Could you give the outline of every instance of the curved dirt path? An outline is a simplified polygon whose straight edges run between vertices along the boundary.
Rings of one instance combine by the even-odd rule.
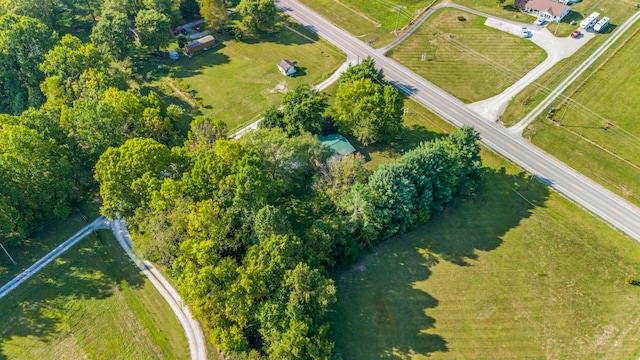
[[[4,297],[74,245],[96,230],[103,229],[111,229],[114,235],[127,254],[140,270],[146,276],[167,302],[184,328],[189,344],[191,359],[196,360],[206,360],[207,356],[205,338],[198,322],[194,320],[188,308],[182,300],[178,292],[151,263],[147,261],[141,262],[131,250],[133,244],[125,223],[122,219],[111,221],[101,216],[47,254],[6,284],[0,288],[0,299]]]

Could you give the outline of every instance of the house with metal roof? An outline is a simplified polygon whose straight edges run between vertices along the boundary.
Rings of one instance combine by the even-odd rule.
[[[216,44],[215,38],[211,35],[207,35],[188,44],[184,45],[184,51],[186,55],[191,56],[214,47]]]
[[[339,134],[332,134],[325,136],[318,136],[321,145],[329,148],[331,154],[335,154],[343,156],[356,152],[356,150],[350,143],[346,138]]]

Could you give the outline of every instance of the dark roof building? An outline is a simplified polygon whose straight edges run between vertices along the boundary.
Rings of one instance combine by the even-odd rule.
[[[210,35],[207,35],[190,43],[185,45],[184,50],[187,55],[191,56],[203,51],[207,50],[215,46],[216,42],[214,37]]]

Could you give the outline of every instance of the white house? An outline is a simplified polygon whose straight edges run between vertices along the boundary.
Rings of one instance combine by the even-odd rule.
[[[288,76],[295,74],[296,70],[296,65],[298,64],[294,61],[290,61],[285,59],[279,62],[277,66],[279,70],[283,75]]]
[[[522,11],[535,15],[548,21],[559,22],[569,13],[571,9],[570,6],[557,2],[549,0],[515,0],[514,6]]]

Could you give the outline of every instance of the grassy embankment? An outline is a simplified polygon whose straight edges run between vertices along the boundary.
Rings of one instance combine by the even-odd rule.
[[[469,103],[489,98],[498,94],[534,68],[546,58],[544,50],[528,40],[484,25],[485,18],[455,9],[445,8],[437,11],[413,34],[389,53],[391,57],[463,101]],[[457,17],[463,17],[465,21],[460,21]],[[421,60],[424,54],[425,60]]]
[[[222,40],[221,44],[217,47],[190,58],[182,57],[178,61],[162,60],[156,65],[163,65],[163,71],[173,77],[162,76],[147,84],[148,88],[166,94],[169,102],[177,103],[187,109],[194,115],[201,115],[225,121],[232,132],[252,122],[267,108],[280,102],[284,93],[304,83],[317,84],[326,78],[346,60],[346,55],[297,24],[289,23],[298,33],[283,26],[280,31],[255,38],[246,38],[241,42],[226,34],[216,34],[216,38]],[[292,77],[285,77],[278,71],[277,64],[284,59],[297,61],[299,69],[297,74]]]
[[[417,15],[419,10],[424,8],[433,2],[426,0],[388,1],[384,0],[302,0],[300,1],[332,22],[365,42],[369,43],[376,48],[382,47],[395,40],[396,36],[393,32],[404,27]]]
[[[98,236],[92,235],[83,240],[0,301],[3,311],[0,317],[0,359],[77,359],[82,358],[105,359],[189,359],[189,349],[183,329],[166,302],[146,278],[142,276],[120,247],[110,231],[100,231]],[[52,243],[56,245],[66,239],[72,228],[85,226],[72,216],[67,229],[62,222],[50,223],[29,241],[34,244]],[[30,245],[27,249],[44,250],[42,246]],[[21,264],[32,259],[21,258]]]
[[[523,171],[490,151],[482,151],[486,172],[481,185],[473,196],[455,200],[429,221],[408,234],[395,237],[375,247],[373,252],[352,268],[337,274],[338,302],[332,325],[336,347],[345,359],[398,358],[402,359],[519,358],[637,358],[640,354],[639,335],[640,311],[637,307],[640,287],[625,284],[626,275],[640,276],[640,246],[632,240],[616,232],[569,201],[528,177]],[[419,130],[426,139],[438,136],[450,127],[416,105],[408,112],[414,117],[405,119],[407,127]],[[370,153],[375,162],[379,157],[377,153]]]

